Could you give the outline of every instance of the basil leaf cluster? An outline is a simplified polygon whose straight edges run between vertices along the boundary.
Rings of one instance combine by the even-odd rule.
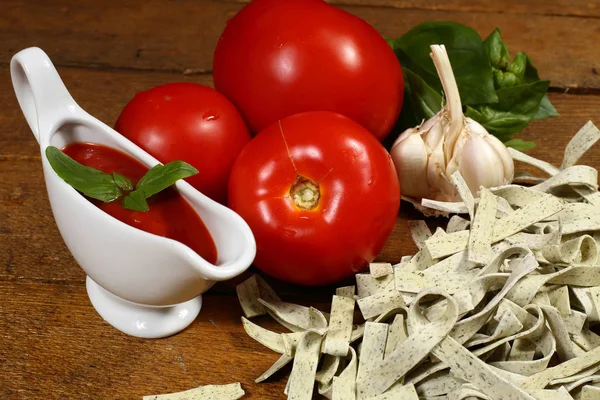
[[[440,111],[443,102],[442,87],[430,55],[430,45],[437,44],[445,45],[457,83],[465,115],[480,123],[490,133],[496,136],[508,146],[523,150],[533,148],[535,143],[517,139],[511,139],[514,135],[522,131],[530,122],[559,115],[546,95],[551,82],[545,80],[541,80],[529,57],[523,52],[519,52],[511,59],[507,46],[502,40],[500,30],[496,29],[484,40],[470,27],[454,22],[425,22],[413,28],[400,38],[388,40],[402,65],[405,81],[404,105],[395,130],[401,132],[408,128],[417,126]]]
[[[148,211],[149,207],[146,200],[152,196],[166,189],[179,180],[197,174],[198,170],[189,164],[179,160],[170,162],[164,165],[158,164],[151,168],[137,183],[135,187],[128,178],[118,173],[108,174],[101,171],[81,164],[54,146],[48,146],[45,151],[46,156],[51,166],[58,176],[78,191],[88,197],[105,202],[111,202],[122,198],[123,207],[135,211]]]

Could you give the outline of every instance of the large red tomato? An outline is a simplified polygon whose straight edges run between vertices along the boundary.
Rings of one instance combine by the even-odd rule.
[[[216,47],[213,68],[215,87],[237,105],[253,132],[258,132],[277,120],[299,112],[325,110],[338,112],[358,122],[381,140],[391,131],[401,110],[403,95],[403,78],[400,65],[393,51],[383,38],[369,24],[355,16],[319,0],[254,0],[229,21]]]
[[[383,246],[395,223],[400,201],[399,184],[392,160],[381,144],[361,126],[342,115],[330,112],[307,112],[288,117],[272,125],[255,137],[241,153],[232,170],[229,185],[229,205],[245,219],[253,231],[257,244],[256,267],[280,280],[307,285],[319,285],[333,283],[358,272],[374,259]]]
[[[248,128],[235,107],[226,97],[209,87],[192,83],[173,83],[159,86],[137,94],[123,110],[116,123],[115,129],[162,162],[166,163],[175,160],[184,160],[199,170],[198,175],[185,179],[197,189],[209,197],[222,203],[226,203],[228,177],[235,159],[250,139]]]

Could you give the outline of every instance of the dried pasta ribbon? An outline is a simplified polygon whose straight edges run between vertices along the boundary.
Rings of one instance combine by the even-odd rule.
[[[293,400],[311,400],[316,376],[317,366],[319,362],[322,336],[318,331],[308,330],[303,335],[297,348],[292,370],[289,380],[288,399]]]
[[[231,383],[233,384],[221,385],[208,385],[185,391],[176,393],[157,395],[143,396],[143,400],[212,400],[216,399],[223,400],[237,400],[244,396],[245,392],[241,387],[240,383]]]
[[[348,349],[352,332],[352,325],[355,302],[354,298],[339,296],[333,296],[328,332],[324,344],[324,353],[336,356],[346,356]]]
[[[279,371],[290,363],[294,358],[285,354],[281,354],[283,355],[278,359],[277,359],[273,365],[257,378],[255,380],[256,384],[264,381],[271,377],[274,374]]]
[[[562,163],[560,168],[563,169],[570,167],[576,164],[579,160],[600,138],[600,130],[589,120],[575,135],[566,146]]]
[[[468,211],[469,216],[471,220],[474,220],[475,212],[475,200],[467,184],[459,172],[453,173],[451,177],[452,182],[456,188],[457,191]]]
[[[332,393],[332,400],[356,400],[356,381],[358,364],[356,351],[351,347],[349,347],[349,352],[350,358],[349,362],[340,374],[333,378]]]
[[[497,204],[496,197],[486,189],[482,187],[480,193],[480,201],[477,209],[477,213],[473,216],[468,245],[468,261],[480,265],[484,265],[490,262],[493,229],[496,219],[495,217]]]
[[[243,311],[246,318],[251,318],[256,316],[265,315],[267,312],[266,308],[257,300],[260,298],[271,302],[276,301],[280,301],[280,299],[264,279],[257,275],[254,275],[242,283],[236,286],[236,291]]]
[[[393,268],[391,264],[389,263],[370,263],[369,266],[370,271],[370,275],[374,278],[381,278],[385,276],[393,274]]]
[[[573,166],[561,171],[557,174],[533,187],[531,188],[544,192],[549,193],[563,186],[573,185],[585,187],[592,190],[598,190],[598,173],[596,169],[586,166]]]
[[[424,220],[416,220],[414,221],[408,221],[409,227],[413,241],[420,250],[422,248],[426,240],[432,236],[432,233]]]
[[[284,343],[281,335],[263,328],[255,324],[242,316],[242,321],[243,327],[247,334],[252,338],[266,347],[278,353],[283,354],[286,352]]]
[[[357,301],[359,307],[365,319],[373,318],[389,310],[401,307],[405,305],[402,295],[396,289],[388,289],[388,290],[377,293],[367,297],[362,298]]]

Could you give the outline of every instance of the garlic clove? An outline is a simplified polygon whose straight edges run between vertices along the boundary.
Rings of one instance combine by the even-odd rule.
[[[453,201],[457,194],[454,187],[447,177],[446,166],[444,152],[444,141],[440,140],[436,147],[430,153],[427,171],[427,179],[431,188],[428,198],[433,199],[447,201]]]
[[[394,161],[400,184],[403,195],[411,197],[425,197],[429,194],[430,189],[427,178],[428,150],[419,133],[406,131],[397,140],[390,151],[391,156]]]
[[[453,150],[451,154],[451,158],[447,161],[446,170],[446,175],[451,176],[459,169],[460,153],[459,149],[462,149],[465,143],[469,140],[471,136],[470,131],[463,129],[457,138],[454,145]]]
[[[471,132],[480,134],[492,147],[494,147],[504,166],[505,178],[506,183],[512,181],[514,174],[514,162],[512,157],[503,143],[496,137],[488,133],[484,127],[476,121],[470,118],[466,117],[465,120],[466,125]]]
[[[474,120],[468,117],[465,117],[465,125],[466,127],[470,132],[485,136],[490,135],[489,133],[481,124]]]
[[[428,131],[433,127],[438,124],[439,120],[439,113],[429,119],[425,121],[423,121],[421,125],[417,127],[420,132],[423,132]]]
[[[508,151],[505,145],[496,137],[488,134],[484,136],[485,140],[495,149],[497,153],[500,158],[504,168],[504,180],[502,184],[507,184],[511,183],[514,177],[514,161],[512,157]]]
[[[505,183],[505,179],[504,166],[500,156],[494,147],[490,145],[483,135],[473,133],[460,149],[455,149],[457,158],[458,169],[462,175],[474,196],[477,196],[480,186],[489,187],[499,186]]]
[[[399,136],[395,141],[392,147],[392,148],[408,138],[413,135],[419,133],[417,128],[409,128],[399,135]]]
[[[430,150],[430,153],[438,144],[443,136],[443,126],[440,122],[441,118],[442,118],[441,113],[438,113],[424,124],[421,129],[424,131],[426,131],[423,136],[425,143]]]

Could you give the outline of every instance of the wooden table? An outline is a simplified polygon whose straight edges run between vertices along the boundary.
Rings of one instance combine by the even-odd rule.
[[[206,384],[221,384],[240,381],[251,399],[282,399],[287,372],[278,374],[267,383],[257,384],[253,382],[278,356],[247,337],[240,324],[241,311],[234,292],[235,281],[219,284],[204,296],[204,308],[195,322],[182,333],[162,340],[142,340],[126,336],[105,323],[93,309],[85,293],[84,274],[65,247],[53,221],[42,177],[39,149],[19,109],[10,84],[8,65],[13,53],[36,44],[50,55],[75,99],[93,115],[112,125],[121,109],[137,92],[159,84],[184,80],[212,85],[211,70],[213,48],[227,20],[244,5],[234,1],[180,0],[69,1],[65,0],[3,0],[0,9],[0,226],[0,399],[139,399],[142,395],[179,391]],[[502,2],[481,0],[335,0],[341,7],[366,20],[387,37],[397,37],[416,24],[426,20],[453,20],[468,24],[485,36],[498,26],[512,53],[525,50],[533,59],[542,77],[553,81],[550,96],[561,117],[534,123],[520,137],[538,142],[531,154],[559,164],[563,148],[577,129],[590,119],[600,123],[600,63],[598,41],[600,34],[600,0],[507,0]],[[378,259],[393,262],[415,251],[405,228],[407,219],[418,216],[404,204],[396,228]],[[303,288],[273,283],[284,299],[326,307],[333,288]],[[600,168],[600,147],[589,152],[586,162]],[[266,327],[274,326],[270,321],[258,319]]]

